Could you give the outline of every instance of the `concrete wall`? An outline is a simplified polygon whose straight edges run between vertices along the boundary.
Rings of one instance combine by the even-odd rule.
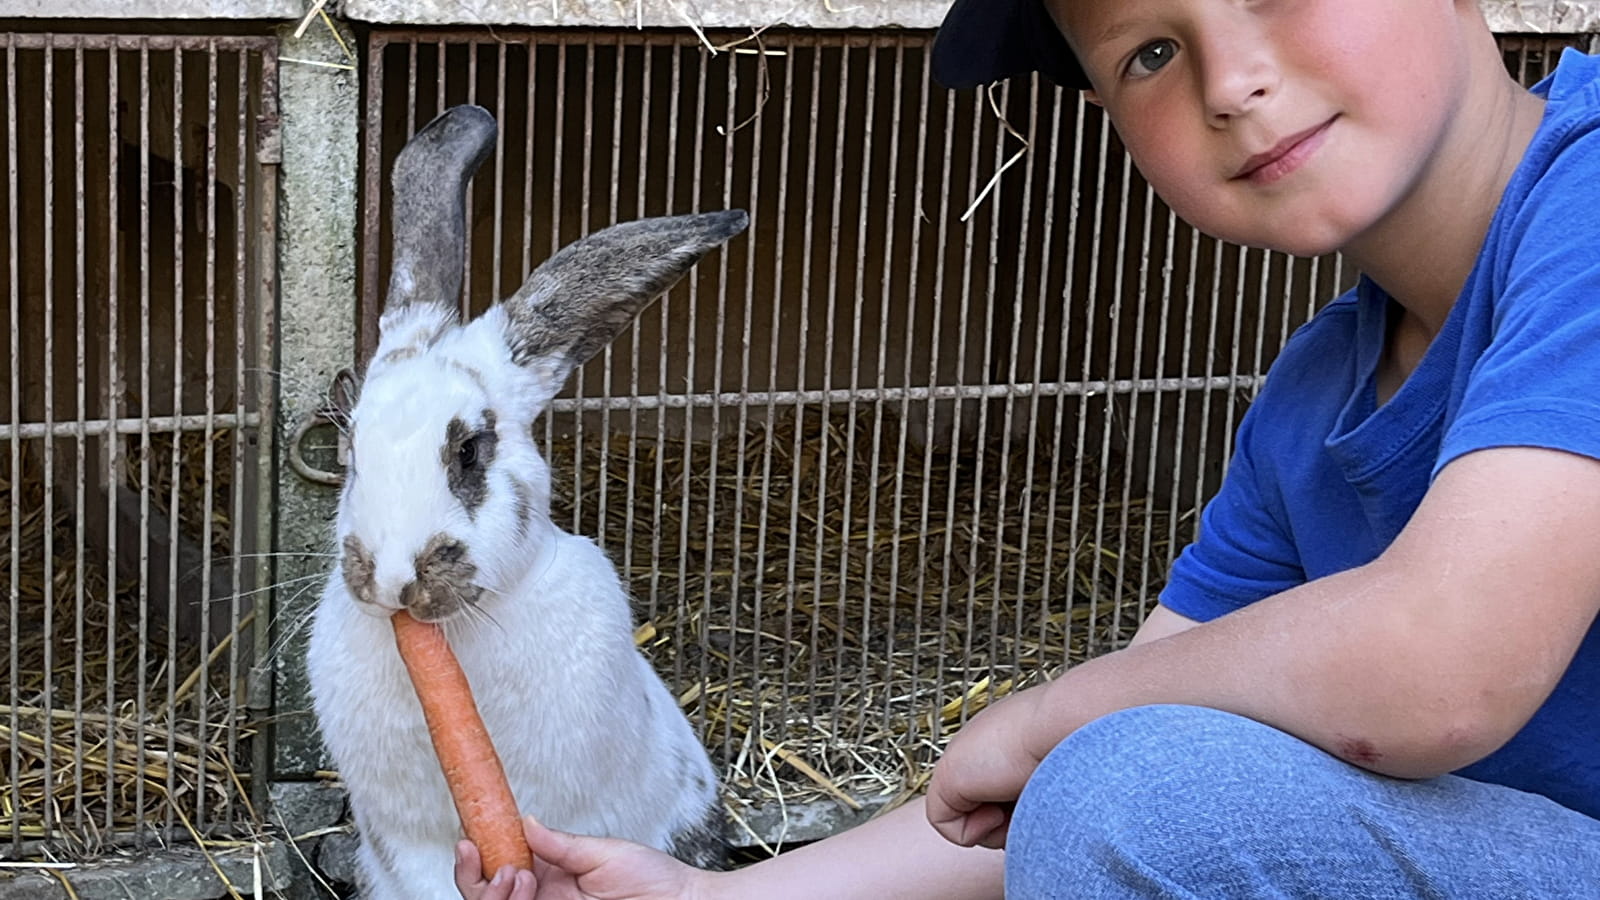
[[[717,28],[780,26],[811,28],[936,28],[950,0],[342,0],[330,0],[327,9],[355,21],[401,25],[522,25],[538,27],[602,27]],[[312,0],[0,0],[0,17],[199,19],[281,19],[302,17]],[[1600,30],[1600,0],[1481,0],[1491,26],[1498,32],[1582,32]]]

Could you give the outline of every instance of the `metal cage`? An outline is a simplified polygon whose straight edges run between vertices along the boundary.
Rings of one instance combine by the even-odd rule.
[[[735,206],[752,211],[752,231],[712,258],[582,372],[543,423],[563,524],[606,545],[635,591],[648,648],[725,766],[733,807],[887,796],[918,787],[951,729],[990,700],[1124,641],[1143,617],[1228,459],[1232,431],[1287,334],[1354,277],[1336,258],[1302,259],[1216,243],[1180,223],[1147,188],[1097,111],[1073,93],[1026,81],[994,92],[949,93],[930,85],[927,32],[763,32],[760,36],[646,32],[377,30],[368,38],[361,348],[371,353],[388,257],[386,174],[405,137],[449,104],[481,103],[498,116],[503,137],[472,189],[464,312],[477,312],[514,290],[535,264],[576,236],[626,218]],[[1505,39],[1508,64],[1525,77],[1542,75],[1568,40]]]
[[[0,296],[6,297],[10,329],[0,539],[8,598],[0,627],[9,646],[1,728],[6,781],[0,855],[92,854],[114,845],[180,842],[241,831],[249,816],[251,716],[245,686],[253,659],[257,554],[262,542],[258,441],[271,399],[261,369],[268,356],[274,192],[268,148],[275,133],[275,40],[234,37],[15,33],[0,35],[4,82],[0,118],[7,173],[0,183],[6,237],[0,255]]]

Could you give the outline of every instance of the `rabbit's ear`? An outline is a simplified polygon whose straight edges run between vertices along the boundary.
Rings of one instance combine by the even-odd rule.
[[[742,209],[714,213],[647,219],[615,225],[585,237],[561,249],[536,269],[517,293],[505,303],[512,357],[517,364],[538,370],[550,397],[555,395],[572,371],[618,335],[646,305],[672,287],[703,255],[746,229],[749,217]]]
[[[386,302],[380,326],[385,342],[417,347],[431,341],[442,327],[454,322],[465,260],[465,197],[469,181],[493,149],[497,134],[496,122],[488,111],[478,106],[458,106],[445,111],[413,135],[397,157],[391,178],[393,205],[391,216],[393,241],[392,266]],[[415,317],[407,314],[416,306],[431,307],[432,316]],[[411,321],[414,327],[397,327],[400,321]],[[414,326],[419,319],[430,324],[419,329]]]

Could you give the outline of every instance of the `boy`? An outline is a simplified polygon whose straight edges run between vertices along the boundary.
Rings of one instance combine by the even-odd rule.
[[[1600,60],[1570,52],[1535,93],[1512,82],[1474,0],[956,0],[934,46],[936,74],[955,88],[1038,70],[1103,105],[1142,173],[1178,215],[1218,238],[1302,255],[1342,251],[1364,278],[1292,337],[1243,423],[1225,482],[1135,642],[982,712],[954,739],[937,767],[926,799],[859,828],[732,874],[696,873],[642,848],[529,827],[542,898],[1239,896],[1600,896],[1600,379]],[[465,845],[457,881],[467,898],[534,897],[530,874],[483,885]]]

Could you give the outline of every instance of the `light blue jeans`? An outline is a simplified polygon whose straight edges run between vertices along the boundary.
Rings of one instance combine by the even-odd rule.
[[[1150,706],[1112,714],[1081,729],[1061,743],[1040,766],[1017,803],[1007,843],[1007,900],[1058,898],[1512,898],[1600,898],[1600,822],[1540,796],[1451,776],[1420,782],[1390,779],[1353,767],[1283,732],[1232,714],[1186,706]]]

